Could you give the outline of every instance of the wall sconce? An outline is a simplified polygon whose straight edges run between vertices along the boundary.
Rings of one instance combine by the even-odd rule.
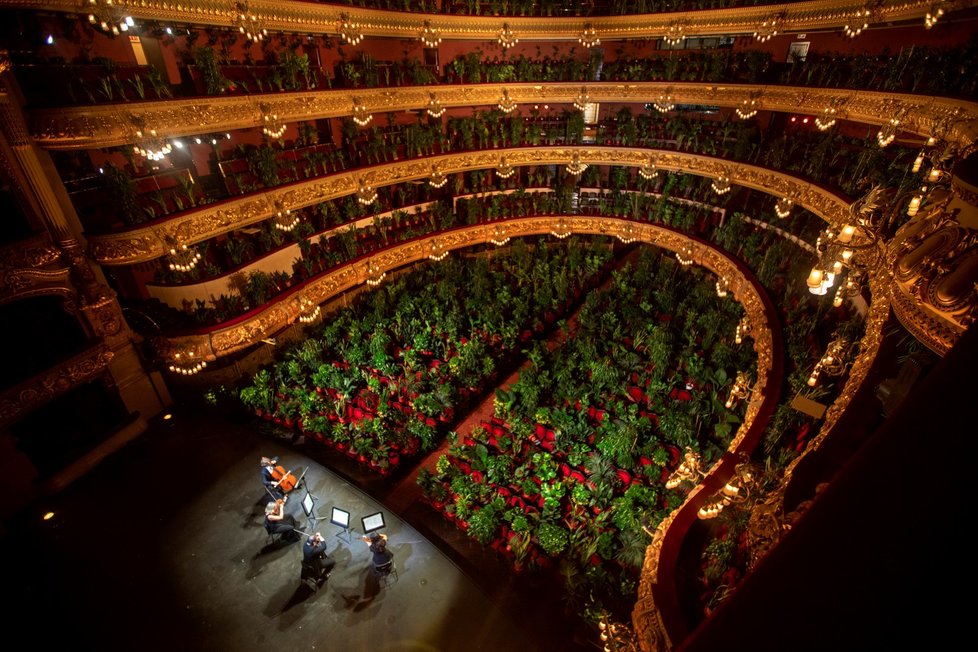
[[[725,175],[721,175],[711,181],[711,187],[717,194],[722,195],[728,193],[731,189],[731,181],[729,177]]]
[[[439,261],[443,259],[448,255],[449,251],[436,237],[431,240],[428,257],[431,261]]]
[[[582,87],[579,93],[573,101],[573,105],[582,112],[587,110],[591,103],[591,99],[586,87]]]
[[[245,36],[248,41],[263,41],[268,33],[263,20],[255,14],[250,12],[247,2],[239,2],[236,5],[237,14],[236,12],[235,26],[241,34]]]
[[[508,49],[516,45],[519,41],[519,39],[507,23],[504,23],[502,29],[497,36],[497,41],[504,50]]]
[[[436,97],[434,93],[429,93],[429,101],[426,110],[427,114],[433,118],[439,118],[446,112],[446,108],[442,106],[440,102]]]
[[[684,245],[680,250],[675,252],[675,256],[678,262],[683,266],[688,266],[694,263],[694,251],[691,245]]]
[[[357,125],[362,127],[367,125],[372,119],[372,115],[364,104],[362,104],[358,98],[353,98],[353,105],[352,118]]]
[[[732,504],[746,504],[750,498],[751,490],[757,487],[757,475],[749,459],[745,453],[741,452],[737,455],[741,461],[735,466],[734,473],[721,490],[706,504],[698,511],[697,516],[704,520],[715,518],[722,512],[724,508]]]
[[[298,319],[301,323],[308,324],[313,322],[318,318],[321,313],[321,307],[310,300],[303,297],[300,300],[300,312]]]
[[[386,278],[387,272],[382,270],[379,265],[378,265],[372,261],[368,261],[366,273],[366,283],[370,286],[377,286]]]
[[[489,239],[490,242],[497,246],[502,246],[506,244],[511,240],[505,227],[501,225],[494,226],[493,232]]]
[[[672,46],[678,45],[685,37],[685,23],[678,21],[669,25],[663,37],[666,43]]]
[[[566,171],[573,176],[579,176],[587,169],[588,165],[581,161],[580,154],[577,150],[572,153],[571,161],[566,166]]]
[[[745,337],[750,334],[751,330],[750,323],[747,315],[744,315],[738,324],[735,330],[735,344],[741,344],[744,338]]]
[[[630,244],[636,240],[634,225],[628,223],[619,228],[615,235],[623,244]]]
[[[841,376],[851,363],[859,344],[858,342],[850,342],[846,337],[839,337],[830,343],[825,353],[815,366],[807,381],[808,386],[813,387],[817,384],[821,374],[836,377]]]
[[[424,21],[423,25],[419,33],[419,38],[426,47],[433,48],[438,46],[443,41],[439,31],[431,26],[430,21]]]
[[[753,34],[754,38],[760,43],[764,43],[777,35],[783,13],[781,14],[776,14],[763,21]]]
[[[816,126],[819,131],[826,131],[836,124],[836,109],[832,107],[825,107],[821,116],[817,116],[814,121]]]
[[[833,307],[840,307],[845,300],[853,297],[861,293],[865,280],[866,276],[865,272],[858,270],[851,270],[844,284],[840,284],[833,299]]]
[[[930,8],[925,16],[925,28],[929,30],[936,24],[938,20],[944,13],[944,9],[938,4],[934,4]]]
[[[124,14],[122,10],[113,4],[112,0],[87,0],[86,6],[89,12],[87,18],[89,23],[99,28],[104,32],[118,35],[122,32],[127,32],[130,27],[134,27],[134,21],[132,17]]]
[[[909,217],[914,217],[918,212],[922,201],[922,197],[916,194],[910,201],[906,212]]]
[[[666,113],[673,110],[675,108],[675,104],[673,100],[672,87],[668,87],[664,92],[659,95],[657,100],[653,102],[653,107],[661,113]]]
[[[694,450],[690,447],[686,447],[683,460],[674,472],[671,473],[665,484],[666,488],[670,490],[674,489],[684,482],[696,482],[705,476],[701,468],[701,459],[699,453]]]
[[[202,255],[198,252],[196,248],[185,244],[177,246],[177,245],[172,246],[167,257],[169,270],[184,273],[192,271],[202,258]]]
[[[650,156],[638,171],[639,175],[644,179],[648,180],[652,180],[656,178],[658,174],[658,170],[653,158]]]
[[[357,201],[362,205],[366,206],[374,203],[378,196],[378,192],[371,185],[361,181],[357,193]]]
[[[517,107],[517,103],[510,98],[508,90],[504,89],[502,95],[502,96],[497,104],[498,109],[506,114],[513,112]]]
[[[790,214],[793,205],[793,201],[786,197],[784,197],[776,202],[774,209],[777,216],[781,219],[787,218]]]
[[[589,48],[597,46],[601,44],[601,42],[596,29],[589,23],[585,25],[585,26],[582,32],[579,36],[579,42],[584,48]]]
[[[496,173],[500,178],[507,179],[513,176],[515,172],[515,168],[508,164],[506,156],[504,155],[500,157],[500,161],[496,168]]]
[[[637,639],[633,631],[627,626],[621,623],[612,622],[609,614],[605,613],[601,616],[598,624],[599,632],[599,637],[603,645],[603,652],[638,652],[640,649]]]
[[[728,288],[726,280],[721,278],[716,281],[715,285],[717,296],[722,299],[728,295]]]
[[[300,219],[298,214],[293,215],[290,209],[285,208],[280,202],[276,202],[276,206],[277,210],[276,215],[273,219],[273,227],[284,232],[291,232],[298,224]]]
[[[725,403],[725,408],[730,409],[738,401],[747,399],[754,390],[749,377],[746,372],[738,371],[734,383],[731,388],[727,401]]]
[[[571,233],[570,225],[565,218],[559,218],[554,228],[550,232],[552,236],[562,239],[569,237]]]
[[[447,183],[448,179],[446,175],[434,166],[432,166],[432,172],[428,182],[430,186],[437,189],[443,187]]]
[[[881,126],[881,127],[877,134],[877,140],[880,147],[884,148],[893,142],[897,134],[897,128],[900,124],[900,120],[896,118],[890,118],[886,124]]]
[[[198,373],[207,366],[206,360],[197,357],[195,352],[192,351],[182,352],[178,352],[174,354],[173,361],[168,367],[169,371],[182,375],[189,376]]]
[[[744,120],[750,119],[756,115],[760,107],[760,103],[758,99],[751,97],[743,100],[739,106],[735,110],[736,115]]]
[[[343,13],[340,16],[340,21],[339,32],[341,39],[351,46],[356,46],[363,40],[364,36],[358,23],[352,22],[347,14]]]
[[[853,16],[849,18],[843,30],[846,35],[851,38],[855,38],[863,31],[868,28],[871,11],[866,7],[856,11]]]
[[[271,114],[269,105],[262,103],[260,107],[263,122],[262,131],[264,135],[274,140],[280,139],[284,134],[286,130],[286,125],[278,118],[277,114]]]

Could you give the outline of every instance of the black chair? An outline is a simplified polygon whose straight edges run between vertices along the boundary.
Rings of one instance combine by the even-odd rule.
[[[398,576],[397,568],[392,556],[387,562],[374,566],[374,574],[378,581],[379,582],[383,582],[384,586],[388,588],[391,586],[391,580],[392,576],[396,583]]]

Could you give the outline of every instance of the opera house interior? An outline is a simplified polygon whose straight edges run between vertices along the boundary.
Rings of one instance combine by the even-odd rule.
[[[965,532],[975,423],[978,295],[978,10],[973,0],[594,0],[572,3],[549,0],[0,0],[0,327],[9,346],[0,380],[0,534],[27,617],[42,603],[65,619],[52,638],[126,649],[268,649],[270,645],[396,650],[846,650],[951,644],[967,633],[966,593],[976,577]],[[300,591],[300,556],[321,526],[337,568]],[[267,521],[276,501],[289,507],[302,543],[283,542]],[[382,568],[368,534],[384,529],[397,565]],[[258,484],[266,454],[275,484]]]

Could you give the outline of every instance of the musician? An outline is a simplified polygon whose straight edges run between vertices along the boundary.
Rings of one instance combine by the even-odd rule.
[[[283,498],[286,493],[279,488],[280,479],[276,481],[276,477],[281,475],[276,473],[275,467],[277,463],[277,459],[262,456],[260,462],[262,482],[266,489],[273,499]]]
[[[376,532],[361,538],[367,545],[372,555],[374,567],[382,566],[392,559],[393,553],[387,549],[387,535]]]
[[[335,565],[335,561],[330,558],[326,552],[327,545],[321,533],[317,532],[306,539],[303,548],[302,579],[312,579],[318,582],[326,579]]]
[[[285,496],[281,498],[268,503],[265,509],[265,529],[271,535],[281,535],[283,540],[293,542],[299,540],[300,536],[297,530],[297,523],[295,519],[292,515],[285,512],[285,504],[288,497]]]

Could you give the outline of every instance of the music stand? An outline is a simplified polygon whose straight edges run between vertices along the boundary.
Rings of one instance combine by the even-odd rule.
[[[368,515],[361,518],[364,534],[368,534],[374,531],[380,530],[385,527],[385,520],[382,512],[378,512],[373,514]]]
[[[333,506],[330,519],[331,523],[340,527],[341,531],[336,534],[337,537],[345,541],[349,544],[351,543],[351,539],[349,531],[350,512],[344,510]]]
[[[316,505],[315,504],[316,500],[314,495],[306,487],[306,492],[302,499],[302,508],[310,522],[310,528],[314,530],[319,519],[315,512]]]

